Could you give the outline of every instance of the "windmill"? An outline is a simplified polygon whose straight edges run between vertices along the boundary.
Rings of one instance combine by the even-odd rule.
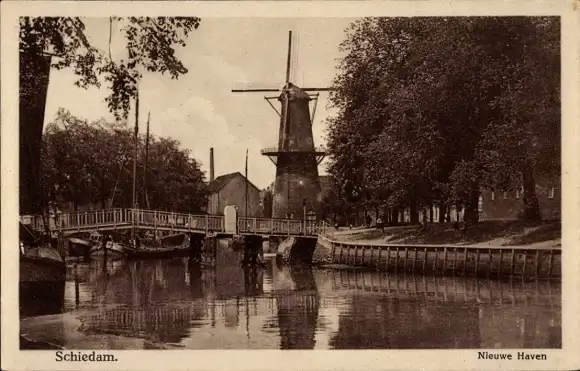
[[[315,148],[313,138],[312,125],[320,92],[334,90],[330,88],[301,88],[290,82],[292,38],[292,31],[289,31],[288,50],[286,69],[286,80],[283,88],[264,88],[232,89],[234,93],[260,92],[265,93],[279,92],[279,96],[265,96],[264,98],[280,117],[278,147],[263,149],[262,154],[268,157],[276,167],[276,176],[274,186],[272,214],[272,218],[287,218],[306,219],[306,208],[312,209],[321,190],[318,173],[318,166],[325,156],[325,151]],[[275,98],[282,104],[279,112],[272,102]],[[310,101],[314,101],[312,115],[310,115]]]

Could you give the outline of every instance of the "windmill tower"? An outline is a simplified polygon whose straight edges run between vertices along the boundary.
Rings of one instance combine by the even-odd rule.
[[[290,30],[288,45],[288,56],[286,68],[286,80],[284,86],[280,89],[261,88],[247,89],[233,89],[232,92],[279,92],[278,96],[265,96],[264,98],[280,117],[278,147],[265,149],[261,151],[263,155],[268,156],[276,167],[276,176],[274,184],[272,218],[288,218],[303,219],[307,210],[312,210],[321,190],[318,173],[318,166],[325,155],[324,151],[315,148],[313,139],[312,124],[318,100],[319,93],[314,94],[309,92],[331,91],[331,88],[301,88],[290,82],[292,35]],[[280,111],[270,102],[276,98],[281,104]],[[310,112],[310,101],[314,101],[312,116]]]

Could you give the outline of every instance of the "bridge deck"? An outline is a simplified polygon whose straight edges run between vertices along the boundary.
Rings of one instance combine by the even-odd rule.
[[[37,215],[33,216],[21,217],[21,221],[35,230],[40,231],[46,230],[46,224],[51,232],[60,232],[66,234],[78,232],[104,231],[130,229],[134,227],[138,229],[150,229],[183,233],[244,234],[282,236],[296,236],[315,237],[325,232],[325,223],[321,221],[307,221],[292,219],[273,219],[242,217],[238,217],[235,226],[226,226],[225,216],[207,215],[197,215],[138,209],[104,209],[92,211],[75,213],[64,213],[48,218]]]

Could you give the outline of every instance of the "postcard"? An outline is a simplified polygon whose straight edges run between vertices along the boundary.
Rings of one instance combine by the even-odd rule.
[[[579,368],[580,247],[580,123],[580,19],[577,1],[481,1],[133,1],[3,1],[2,5],[2,368],[9,370],[279,370],[494,369],[563,370]]]

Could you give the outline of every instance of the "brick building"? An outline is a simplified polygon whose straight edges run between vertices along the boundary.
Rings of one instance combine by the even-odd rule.
[[[480,216],[480,220],[515,220],[521,218],[523,211],[523,188],[519,188],[508,192],[485,190],[481,192],[479,208]],[[550,220],[559,220],[561,217],[561,192],[560,179],[555,179],[539,178],[536,183],[536,193],[543,219]]]
[[[214,215],[219,215],[223,214],[225,206],[232,205],[238,206],[238,216],[246,216],[246,199],[245,192],[247,183],[248,197],[248,216],[257,217],[261,217],[260,196],[260,190],[240,173],[236,172],[234,173],[226,174],[218,177],[211,181],[208,186],[209,191],[207,213]]]

